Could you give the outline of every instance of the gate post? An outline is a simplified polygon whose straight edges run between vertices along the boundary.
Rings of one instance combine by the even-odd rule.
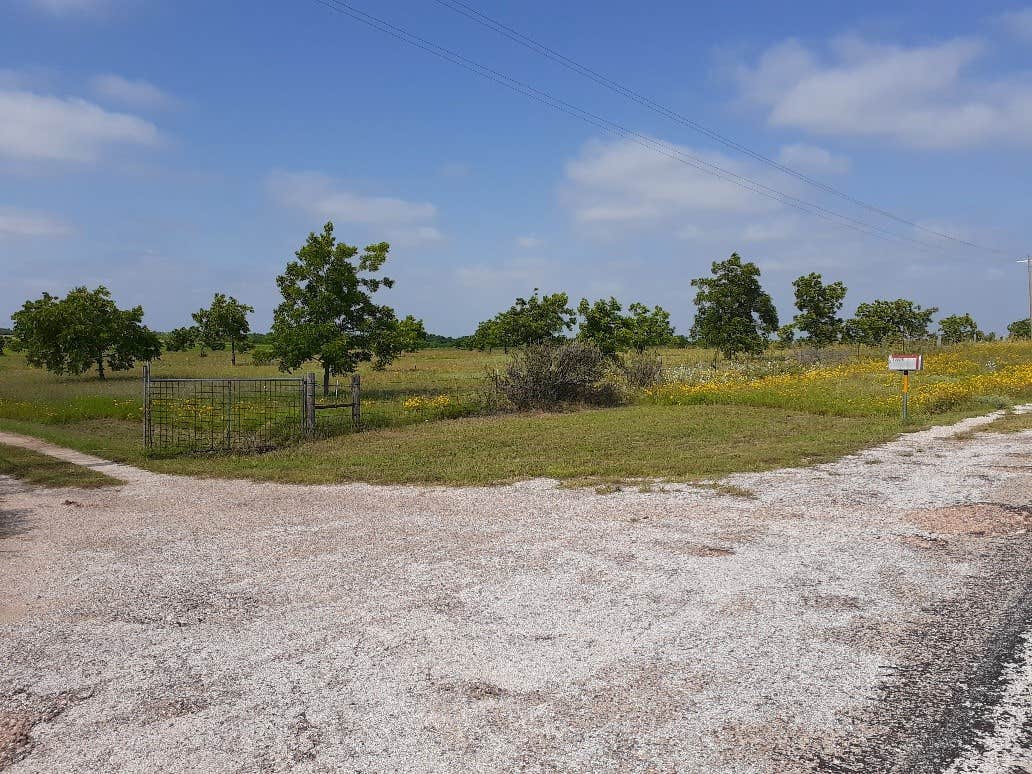
[[[232,413],[234,409],[234,384],[232,380],[226,380],[223,391],[225,418],[225,436],[224,447],[228,450],[232,450],[234,446]]]
[[[144,444],[145,450],[149,451],[153,447],[150,391],[150,361],[143,363],[143,404]]]
[[[304,402],[303,411],[305,436],[312,437],[315,433],[316,423],[315,400],[315,374],[311,372],[304,377]]]
[[[353,425],[357,429],[361,429],[361,418],[360,375],[356,373],[352,375],[351,386],[352,414]]]

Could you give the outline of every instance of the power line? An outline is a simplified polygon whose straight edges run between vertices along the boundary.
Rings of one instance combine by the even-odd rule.
[[[623,137],[701,171],[806,213],[875,237],[911,242],[925,249],[939,246],[893,232],[876,225],[840,213],[791,195],[687,153],[676,147],[630,129],[564,101],[550,94],[479,63],[373,15],[356,8],[343,0],[315,0],[315,2],[442,59],[554,109],[572,116],[607,133]]]
[[[1002,253],[1006,251],[981,245],[931,228],[855,197],[837,188],[807,175],[752,149],[669,108],[630,88],[623,85],[487,15],[461,0],[433,0],[438,4],[463,16],[591,80],[600,85],[677,123],[687,127],[727,147],[731,148],[825,192],[882,216],[932,235],[970,247],[996,253]]]

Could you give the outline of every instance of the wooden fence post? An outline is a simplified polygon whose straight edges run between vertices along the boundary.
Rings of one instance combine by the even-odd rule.
[[[144,448],[149,451],[152,447],[152,429],[150,375],[151,367],[150,362],[143,363],[143,408],[144,430]]]
[[[352,375],[351,384],[352,417],[354,427],[361,430],[361,400],[360,377],[357,373]]]
[[[234,447],[233,427],[234,393],[234,384],[232,380],[225,380],[223,390],[223,409],[225,413],[225,433],[224,448],[231,451]]]
[[[305,432],[308,437],[314,436],[316,425],[315,398],[315,384],[316,377],[314,373],[308,373],[305,378],[305,388],[304,392],[305,398],[304,410],[305,424]]]

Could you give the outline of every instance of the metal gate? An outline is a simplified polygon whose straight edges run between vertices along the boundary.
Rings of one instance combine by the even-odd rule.
[[[229,451],[252,452],[268,450],[311,434],[314,429],[314,413],[306,409],[310,402],[310,380],[299,377],[264,378],[173,378],[151,379],[149,365],[144,365],[144,443],[147,451],[176,453]]]
[[[151,378],[149,364],[144,364],[143,396],[144,412],[144,444],[147,451],[155,453],[232,452],[260,452],[313,436],[316,432],[316,411],[350,408],[349,417],[343,422],[326,417],[324,432],[361,429],[360,379],[357,374],[352,376],[350,402],[317,404],[315,374],[310,373],[303,377],[238,378]]]

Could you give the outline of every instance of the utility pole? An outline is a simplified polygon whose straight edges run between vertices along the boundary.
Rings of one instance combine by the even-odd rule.
[[[1028,277],[1029,305],[1029,328],[1030,340],[1032,340],[1032,256],[1029,256],[1024,259],[1017,262],[1026,264]]]

